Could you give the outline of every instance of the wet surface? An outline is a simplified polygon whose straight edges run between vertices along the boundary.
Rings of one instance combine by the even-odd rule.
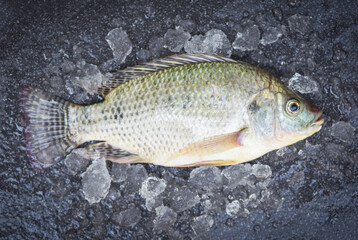
[[[96,239],[101,238],[118,239],[245,239],[282,238],[287,239],[357,239],[358,233],[358,143],[357,138],[358,104],[358,32],[357,1],[290,1],[253,1],[249,3],[240,1],[191,1],[174,7],[163,1],[122,2],[106,1],[96,5],[91,1],[59,1],[51,4],[28,1],[3,1],[0,7],[0,91],[1,155],[0,168],[0,237],[6,239]],[[21,85],[33,85],[78,103],[90,103],[99,100],[93,93],[106,73],[147,60],[178,53],[211,52],[247,62],[267,70],[281,79],[324,111],[325,124],[321,131],[313,136],[294,145],[270,153],[250,163],[228,167],[168,168],[150,165],[124,165],[105,163],[100,159],[85,159],[78,150],[55,166],[46,170],[35,170],[29,163],[23,143],[22,128],[23,124],[19,113],[19,89]]]

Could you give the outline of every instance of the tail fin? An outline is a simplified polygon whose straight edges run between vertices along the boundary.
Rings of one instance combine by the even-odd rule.
[[[27,153],[34,167],[39,168],[46,168],[51,166],[66,156],[75,146],[67,137],[68,122],[67,121],[68,107],[71,103],[60,98],[47,93],[37,88],[27,86],[23,86],[20,93],[20,104],[22,117],[25,125],[24,130],[24,135]]]

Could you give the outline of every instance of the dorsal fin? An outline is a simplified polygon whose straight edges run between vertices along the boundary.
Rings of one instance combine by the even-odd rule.
[[[181,65],[198,63],[207,62],[225,62],[238,63],[235,60],[228,58],[210,54],[202,54],[189,54],[175,55],[145,63],[141,64],[121,70],[117,72],[112,73],[112,76],[105,80],[100,89],[99,87],[98,94],[104,97],[112,90],[124,83],[130,80],[143,75],[153,72],[172,67]]]

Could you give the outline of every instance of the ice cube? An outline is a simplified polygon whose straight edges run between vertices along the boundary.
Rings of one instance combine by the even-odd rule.
[[[328,143],[325,148],[325,154],[327,154],[327,157],[332,160],[334,159],[335,160],[339,159],[343,157],[344,158],[346,154],[345,147],[343,145],[334,143]]]
[[[296,32],[303,34],[303,35],[308,33],[311,31],[312,27],[312,17],[308,16],[304,16],[299,14],[296,14],[288,18],[288,24],[291,32],[295,33]]]
[[[276,155],[280,157],[282,157],[288,152],[290,152],[290,149],[288,147],[285,147],[281,148],[276,151]]]
[[[151,53],[150,51],[145,49],[143,49],[139,50],[136,54],[136,57],[138,61],[143,62],[144,62],[148,61],[151,57]]]
[[[137,164],[133,165],[129,165],[131,166],[127,169],[127,177],[125,181],[124,181],[126,192],[130,194],[135,193],[137,193],[141,187],[143,181],[144,182],[148,177],[148,175],[146,170],[143,165]]]
[[[230,57],[232,53],[232,48],[230,42],[227,37],[225,33],[221,30],[217,29],[212,29],[207,32],[206,32],[205,36],[201,35],[197,35],[193,37],[190,41],[187,41],[184,48],[187,53],[211,53],[223,56]]]
[[[247,217],[250,213],[250,211],[246,208],[243,207],[241,202],[239,200],[235,200],[226,205],[226,212],[229,216],[236,217]]]
[[[164,47],[164,40],[162,37],[156,36],[151,37],[148,44],[150,52],[153,57],[153,58],[157,58],[161,57],[166,54],[167,49],[165,48]]]
[[[170,51],[175,52],[180,52],[184,46],[186,42],[190,39],[191,36],[189,32],[184,31],[182,27],[176,27],[176,29],[170,29],[165,33],[164,38],[164,46],[166,46]]]
[[[285,161],[291,161],[296,158],[297,158],[297,148],[293,146],[289,146],[280,149],[276,151],[276,155],[279,156],[280,159],[281,157],[280,161],[284,160]]]
[[[148,177],[142,184],[142,186],[140,192],[141,196],[146,199],[150,198],[154,198],[156,197],[164,191],[166,187],[166,182],[164,179],[160,179],[155,177]]]
[[[286,180],[288,183],[290,187],[295,187],[293,186],[298,185],[304,182],[305,176],[304,171],[296,170],[292,173],[292,176],[291,176]]]
[[[260,42],[260,31],[257,25],[250,25],[243,28],[242,31],[238,31],[235,41],[232,44],[233,48],[236,49],[243,51],[251,51],[257,49],[258,45]]]
[[[272,172],[270,166],[266,165],[259,164],[256,164],[252,165],[252,174],[258,178],[269,178],[272,174]]]
[[[202,215],[194,218],[194,222],[191,225],[195,233],[195,235],[194,239],[210,239],[209,229],[213,226],[214,221],[212,217],[208,215]]]
[[[91,204],[99,202],[101,199],[105,198],[109,191],[110,186],[111,182],[111,178],[108,172],[106,165],[106,160],[103,158],[95,158],[92,163],[82,175],[82,180],[83,192],[87,201]]]
[[[277,41],[282,35],[282,33],[280,29],[276,27],[267,27],[267,28],[263,30],[262,39],[261,38],[260,42],[262,45],[266,45],[271,44]]]
[[[315,145],[311,144],[307,141],[306,140],[305,147],[303,149],[299,150],[298,154],[303,158],[309,158],[318,159],[319,156],[321,151],[322,146],[319,144]]]
[[[131,53],[132,49],[132,44],[126,32],[121,28],[115,28],[109,32],[105,38],[113,52],[114,59],[119,63],[123,63],[128,55]]]
[[[260,201],[262,202],[261,205],[264,206],[265,209],[272,209],[276,210],[280,208],[282,206],[284,199],[274,192],[268,189],[261,192],[261,197]]]
[[[167,233],[169,229],[173,229],[173,226],[176,221],[177,217],[177,213],[170,208],[165,206],[160,206],[156,208],[155,207],[156,216],[153,223],[154,223],[154,229],[158,231],[167,231]]]
[[[113,201],[118,201],[116,200],[120,199],[121,195],[121,193],[119,189],[114,187],[113,186],[114,185],[110,185],[113,187],[111,187],[107,196],[106,195],[106,199],[109,199]]]
[[[240,185],[245,185],[248,183],[248,179],[252,172],[252,168],[250,164],[240,164],[236,165],[233,165],[224,169],[222,173],[227,180],[228,180],[228,184],[223,187],[228,190],[237,188]]]
[[[345,142],[352,143],[354,140],[355,133],[355,129],[351,124],[347,122],[340,121],[335,123],[332,126],[331,134],[336,138],[337,138]]]
[[[130,194],[138,192],[141,187],[143,181],[145,181],[148,177],[148,176],[147,172],[143,166],[144,165],[136,164],[137,165],[125,164],[113,163],[111,171],[111,177],[113,182],[123,182],[122,186],[125,190],[127,194]]]
[[[160,194],[164,192],[165,189],[167,184],[165,180],[154,177],[150,177],[143,181],[140,191],[141,196],[146,199],[146,206],[148,210],[151,210],[163,204],[163,196],[159,196]]]
[[[290,80],[289,78],[288,87],[294,91],[297,91],[303,94],[314,93],[318,91],[318,83],[314,80],[307,76],[302,76],[301,74],[297,73],[295,73],[293,77]]]
[[[216,167],[212,167],[202,166],[204,167],[199,167],[194,169],[190,174],[190,177],[188,181],[190,185],[196,187],[194,188],[202,189],[206,191],[212,191],[219,190],[222,186],[222,178],[221,171]]]
[[[252,189],[257,193],[253,193],[249,195],[249,197],[242,200],[244,208],[247,209],[253,209],[257,208],[258,204],[260,203],[258,197],[257,197],[260,192],[261,191],[257,188],[254,188],[256,189]]]
[[[206,53],[208,48],[207,45],[204,45],[204,40],[207,38],[203,35],[196,35],[192,37],[190,41],[187,41],[184,47],[186,53]]]
[[[178,22],[178,25],[184,29],[186,31],[191,32],[195,29],[196,25],[195,22],[189,19],[185,20],[182,20]]]
[[[101,87],[102,83],[106,79],[105,75],[102,74],[97,66],[93,64],[88,64],[83,60],[81,61],[80,61],[76,64],[77,70],[76,76],[72,81],[74,84],[80,87],[83,87],[87,92],[92,93],[97,93],[98,88]]]
[[[151,198],[147,198],[146,201],[145,205],[148,210],[151,211],[157,207],[163,205],[163,196],[157,196],[159,197]]]
[[[111,172],[112,181],[115,182],[122,182],[126,180],[127,178],[127,170],[131,167],[130,164],[127,164],[113,163],[112,167]]]
[[[242,209],[242,208],[239,201],[237,200],[236,200],[232,201],[233,202],[227,204],[226,207],[226,213],[231,216],[235,217]]]
[[[207,52],[223,56],[230,57],[232,53],[232,49],[231,44],[226,35],[222,30],[216,29],[210,29],[205,35],[205,39],[203,43],[205,47],[206,45],[207,47]]]
[[[221,211],[226,208],[225,207],[226,201],[226,196],[225,198],[224,194],[219,194],[222,193],[218,191],[216,192],[211,192],[207,194],[202,194],[201,199],[202,199],[200,203],[204,210],[203,212],[209,214],[214,214]]]
[[[175,187],[169,194],[168,199],[169,205],[174,211],[179,212],[184,211],[194,206],[201,201],[197,193],[192,192],[187,186],[182,186],[184,187]]]
[[[141,217],[141,211],[137,208],[133,206],[130,207],[130,208],[121,212],[114,212],[111,218],[117,225],[127,227],[132,227],[138,223],[140,221]]]
[[[65,164],[68,170],[74,175],[81,171],[83,171],[88,165],[90,161],[88,158],[87,154],[87,150],[86,150],[82,148],[78,148],[80,149],[75,149],[68,155],[66,157],[64,161]]]
[[[62,74],[67,74],[72,73],[75,69],[76,66],[75,65],[73,62],[68,60],[69,59],[64,59],[62,64],[61,65]]]
[[[272,185],[272,178],[268,178],[266,179],[262,179],[256,183],[256,187],[259,189],[266,189],[271,183]]]

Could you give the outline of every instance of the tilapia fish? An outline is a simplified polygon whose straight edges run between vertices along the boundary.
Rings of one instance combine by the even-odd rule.
[[[86,148],[89,154],[98,154],[108,160],[121,163],[150,163],[163,166],[176,167],[207,165],[227,165],[241,163],[255,159],[270,151],[292,144],[309,136],[320,130],[324,120],[320,117],[322,112],[286,87],[282,82],[265,71],[245,63],[223,57],[205,54],[193,54],[189,55],[176,55],[118,71],[105,81],[98,92],[105,100],[92,105],[83,106],[72,103],[33,87],[25,86],[21,89],[20,97],[21,111],[25,126],[24,133],[27,153],[34,166],[40,168],[46,168],[61,160],[75,148]]]

